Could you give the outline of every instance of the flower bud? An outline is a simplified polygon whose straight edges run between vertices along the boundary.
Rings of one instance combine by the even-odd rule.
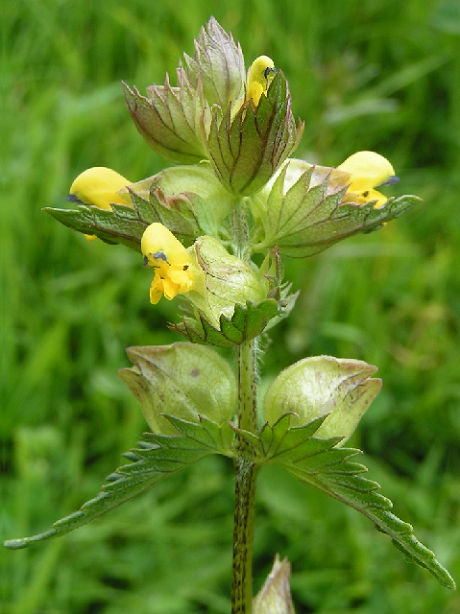
[[[255,597],[253,603],[253,610],[254,614],[294,614],[294,609],[290,589],[290,579],[291,567],[289,562],[286,558],[282,561],[278,560],[280,556],[276,555],[273,566],[259,593]]]
[[[235,44],[231,35],[227,34],[213,17],[201,31],[195,43],[195,53],[193,58],[184,53],[184,65],[177,68],[177,87],[172,87],[167,74],[163,86],[153,85],[147,88],[147,97],[142,96],[136,88],[132,89],[124,85],[127,104],[137,128],[152,149],[170,161],[181,164],[197,163],[208,156],[203,140],[203,132],[207,134],[211,116],[211,109],[216,105],[223,109],[242,97],[244,88],[244,60],[240,46]]]
[[[243,95],[243,90],[245,78],[243,54],[240,45],[235,43],[231,34],[227,33],[220,25],[215,18],[211,17],[205,28],[201,28],[200,34],[195,42],[195,52],[193,58],[184,53],[184,70],[191,87],[195,89],[202,87],[204,96],[210,108],[217,104],[223,109]]]

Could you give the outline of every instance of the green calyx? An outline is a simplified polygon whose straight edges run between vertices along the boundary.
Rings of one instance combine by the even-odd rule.
[[[266,393],[263,410],[265,418],[269,424],[274,424],[286,414],[291,414],[291,426],[302,426],[320,418],[324,420],[315,435],[327,439],[337,437],[343,442],[350,437],[356,428],[360,419],[381,388],[381,380],[371,378],[377,369],[362,361],[347,359],[338,359],[327,356],[320,356],[301,360],[284,370],[274,381]]]
[[[167,346],[128,347],[127,353],[135,366],[119,370],[120,376],[130,389],[139,402],[146,420],[153,432],[164,434],[174,434],[178,432],[164,415],[172,415],[179,419],[198,423],[202,417],[220,424],[232,419],[236,411],[237,388],[234,375],[227,362],[211,349],[203,346],[180,342]]]

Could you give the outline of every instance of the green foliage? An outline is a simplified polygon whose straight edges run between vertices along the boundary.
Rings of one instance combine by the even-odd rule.
[[[142,87],[163,81],[165,69],[172,75],[183,50],[193,55],[192,39],[212,13],[241,42],[247,63],[267,52],[288,77],[295,114],[307,122],[298,156],[325,165],[336,165],[357,149],[373,149],[389,157],[402,181],[391,194],[417,193],[425,202],[401,219],[370,235],[353,238],[307,261],[286,262],[286,276],[301,293],[291,317],[274,330],[262,375],[269,380],[282,368],[306,356],[324,354],[362,359],[377,365],[385,386],[350,443],[368,451],[367,465],[397,505],[397,514],[413,523],[457,580],[460,576],[458,357],[460,304],[458,183],[460,118],[459,20],[455,1],[373,2],[324,0],[308,2],[233,2],[231,8],[221,3],[199,0],[190,5],[140,0],[95,2],[6,2],[1,14],[4,37],[2,136],[3,182],[1,215],[2,283],[2,421],[4,485],[2,504],[4,538],[38,533],[94,496],[102,480],[146,427],[138,405],[115,374],[127,361],[124,348],[134,344],[160,344],[178,340],[164,325],[176,318],[175,307],[164,300],[154,309],[147,303],[151,274],[141,268],[139,256],[121,247],[86,241],[41,212],[44,206],[63,207],[71,181],[86,167],[105,164],[133,180],[160,172],[163,162],[139,137],[123,101],[121,79]],[[0,599],[13,614],[57,611],[156,614],[230,610],[227,598],[231,542],[232,487],[230,467],[215,455],[176,475],[97,522],[60,540],[21,552],[3,552]],[[459,610],[460,599],[405,562],[364,518],[313,489],[305,489],[283,470],[270,466],[259,479],[259,526],[256,536],[256,585],[260,586],[277,550],[292,561],[294,598],[298,611],[374,614],[426,614]]]
[[[279,465],[303,482],[316,487],[360,512],[372,520],[379,530],[389,535],[394,543],[407,557],[433,574],[441,584],[449,588],[455,588],[455,583],[449,573],[436,559],[434,554],[416,539],[412,527],[393,514],[391,501],[377,492],[379,484],[362,476],[368,470],[365,466],[352,460],[361,450],[335,447],[341,438],[318,439],[314,437],[324,421],[324,416],[303,426],[290,428],[291,416],[287,413],[272,427],[266,424],[260,435],[232,428],[226,422],[221,426],[207,419],[201,419],[200,423],[191,423],[173,416],[166,416],[181,436],[150,433],[148,438],[152,443],[140,442],[139,447],[125,455],[132,463],[121,467],[107,477],[107,483],[96,497],[84,504],[79,511],[56,522],[50,530],[34,536],[6,541],[5,546],[12,549],[22,549],[34,543],[61,536],[82,526],[155,485],[161,480],[173,474],[211,454],[223,454],[232,457],[233,430],[237,431],[246,441],[257,465],[273,464]]]

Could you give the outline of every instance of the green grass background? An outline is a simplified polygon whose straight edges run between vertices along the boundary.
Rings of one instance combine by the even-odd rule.
[[[140,138],[125,107],[120,80],[143,88],[174,72],[182,52],[193,53],[193,39],[212,13],[241,42],[247,63],[262,53],[270,55],[289,78],[295,114],[306,120],[306,130],[297,156],[335,166],[356,150],[373,149],[390,158],[402,180],[392,193],[417,193],[425,203],[377,233],[353,238],[310,260],[286,262],[287,274],[302,292],[292,318],[274,331],[263,374],[268,380],[280,368],[308,355],[325,354],[362,359],[378,366],[384,388],[350,443],[364,448],[372,476],[395,502],[395,513],[414,525],[419,536],[460,581],[460,265],[460,6],[457,0],[241,0],[225,1],[118,0],[5,0],[0,11],[2,37],[1,184],[2,485],[1,520],[5,539],[40,532],[93,496],[108,473],[120,464],[120,454],[138,441],[145,427],[139,408],[117,376],[116,369],[129,365],[123,349],[128,345],[168,343],[176,338],[164,328],[176,307],[163,301],[154,309],[148,302],[149,275],[136,254],[98,242],[88,243],[41,211],[42,206],[62,206],[73,178],[88,166],[109,165],[133,181],[155,173],[166,165]],[[9,614],[179,614],[228,612],[233,494],[231,465],[216,457],[191,468],[90,525],[62,539],[18,552],[2,551],[0,611]],[[281,473],[267,470],[260,477],[255,546],[255,582],[258,589],[276,551],[293,563],[292,586],[298,613],[421,614],[460,613],[460,597],[411,564],[365,518]]]

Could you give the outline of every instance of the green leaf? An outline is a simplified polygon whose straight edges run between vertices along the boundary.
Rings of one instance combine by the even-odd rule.
[[[326,417],[321,417],[304,426],[290,428],[290,415],[284,415],[274,426],[266,425],[259,436],[237,430],[238,434],[254,447],[256,461],[260,464],[275,464],[281,466],[302,482],[311,485],[360,512],[374,522],[378,529],[390,536],[395,546],[399,549],[412,561],[432,573],[441,584],[449,588],[455,588],[455,583],[449,573],[437,560],[434,553],[417,540],[410,524],[404,522],[392,513],[392,502],[376,491],[380,488],[379,484],[364,477],[367,467],[353,460],[355,456],[361,454],[361,450],[349,448],[336,448],[338,438],[320,439],[312,436],[317,432]]]
[[[126,205],[112,204],[113,210],[104,210],[96,206],[82,204],[73,210],[46,207],[42,209],[64,225],[80,232],[91,235],[95,235],[104,241],[110,243],[120,243],[140,252],[140,241],[143,233],[149,222],[141,218],[136,209]]]
[[[244,305],[236,304],[233,315],[229,317],[221,315],[219,321],[219,328],[212,325],[200,311],[197,318],[184,317],[183,321],[168,326],[174,331],[186,337],[193,343],[202,343],[224,347],[229,347],[237,345],[254,338],[263,332],[272,318],[278,317],[282,309],[276,299],[267,299],[258,303],[253,303],[249,301]]]
[[[4,545],[11,549],[19,549],[55,537],[64,535],[86,524],[150,488],[160,481],[176,473],[207,456],[219,453],[231,456],[230,449],[233,433],[228,425],[220,426],[203,418],[199,424],[190,423],[170,417],[180,435],[170,436],[148,433],[146,435],[150,441],[138,443],[138,447],[125,455],[131,462],[118,468],[115,472],[108,476],[98,495],[83,505],[80,510],[56,522],[48,531],[34,536],[6,541]]]

